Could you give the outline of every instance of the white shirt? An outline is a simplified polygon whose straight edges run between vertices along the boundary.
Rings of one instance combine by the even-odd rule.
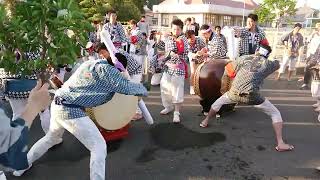
[[[310,55],[310,54],[314,54],[316,51],[320,43],[320,32],[318,32],[314,34],[311,37],[310,42],[308,46],[307,57],[311,56]]]

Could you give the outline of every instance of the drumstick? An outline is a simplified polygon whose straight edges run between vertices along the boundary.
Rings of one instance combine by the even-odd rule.
[[[138,105],[142,112],[144,118],[147,123],[147,124],[151,125],[155,122],[154,121],[150,113],[145,104],[143,100],[141,99],[138,103]]]

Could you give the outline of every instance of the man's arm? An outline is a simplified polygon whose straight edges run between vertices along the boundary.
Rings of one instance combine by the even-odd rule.
[[[19,170],[28,168],[27,153],[28,147],[27,149],[28,141],[28,127],[23,119],[19,118],[12,122],[10,122],[10,119],[5,116],[4,113],[0,113],[1,115],[1,119],[2,123],[0,127],[0,164],[6,168],[15,170]]]
[[[32,126],[33,121],[39,112],[45,109],[49,106],[50,102],[50,95],[48,91],[49,84],[45,83],[43,86],[41,81],[40,79],[37,83],[37,85],[32,90],[30,93],[28,100],[28,102],[25,110],[20,117],[25,120],[27,126],[30,128],[31,124]]]
[[[266,34],[263,29],[262,29],[258,27],[258,29],[260,37],[261,40],[266,39]]]
[[[299,38],[299,45],[300,47],[304,46],[304,39],[302,35],[300,33]]]
[[[285,48],[288,48],[288,42],[290,34],[289,32],[288,34],[287,34],[281,38],[281,42],[285,45]]]
[[[106,64],[99,64],[97,67],[97,72],[101,79],[102,79],[106,82],[102,84],[106,90],[110,92],[114,92],[127,95],[143,96],[147,96],[147,91],[145,87],[140,83],[133,83],[123,77],[122,75],[117,69],[110,65]]]
[[[127,70],[130,76],[137,72],[141,67],[143,65],[139,64],[138,64],[137,60],[132,57],[131,55],[124,51],[121,51],[121,52],[127,59]]]
[[[165,44],[165,51],[168,52],[172,52],[177,53],[177,46],[175,40],[174,41],[172,37],[169,37],[164,40]]]
[[[41,81],[38,81],[36,86],[30,93],[26,107],[26,108],[22,114],[19,118],[11,122],[9,118],[5,115],[3,110],[1,108],[0,111],[1,124],[0,129],[0,164],[9,169],[19,170],[28,168],[27,152],[28,138],[29,129],[34,119],[39,112],[44,109],[49,105],[50,101],[50,96],[48,90],[48,84],[41,85]]]
[[[267,67],[264,73],[264,78],[268,77],[268,76],[280,68],[280,64],[278,60],[274,60],[274,61],[267,60],[267,64],[266,65]]]
[[[234,60],[230,62],[236,74],[240,69],[240,67],[241,67],[243,63],[246,58],[250,58],[250,55],[245,55],[240,57],[239,57]]]
[[[245,37],[246,32],[246,28],[239,28],[235,29],[235,37],[237,38],[241,38]]]

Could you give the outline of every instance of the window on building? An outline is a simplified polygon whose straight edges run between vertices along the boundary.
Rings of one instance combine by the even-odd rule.
[[[223,26],[231,26],[232,24],[232,17],[230,16],[223,16]]]
[[[158,14],[153,14],[153,16],[151,20],[153,26],[154,24],[154,26],[158,25]]]
[[[215,26],[219,25],[218,15],[212,14],[204,14],[204,23],[209,25],[211,26]]]
[[[236,17],[235,19],[234,26],[242,26],[242,19],[243,21],[242,17]],[[245,22],[244,21],[244,23],[245,23]]]
[[[162,21],[162,26],[168,27],[169,25],[169,14],[162,14],[162,19],[161,23]]]

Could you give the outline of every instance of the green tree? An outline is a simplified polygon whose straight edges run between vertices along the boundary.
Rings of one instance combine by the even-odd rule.
[[[260,4],[259,8],[256,9],[255,12],[259,17],[259,21],[262,22],[272,22],[270,21],[277,19],[275,18],[280,18],[286,15],[293,15],[297,12],[296,11],[295,7],[297,2],[296,0],[264,0],[262,4]]]
[[[165,0],[147,0],[147,4],[148,8],[152,10],[153,6],[153,5],[157,5],[164,1]]]
[[[146,2],[145,0],[109,0],[110,3],[114,10],[116,10],[118,15],[118,20],[121,21],[127,21],[131,19],[134,19],[139,20],[142,12],[143,14],[144,12],[143,7]]]
[[[45,72],[48,65],[67,64],[71,64],[75,62],[79,54],[81,45],[85,45],[87,41],[87,32],[92,30],[91,24],[85,19],[83,14],[76,3],[72,0],[29,0],[25,1],[16,2],[15,6],[11,11],[11,15],[8,17],[8,10],[6,2],[0,5],[0,44],[4,45],[5,48],[0,52],[0,67],[3,67],[7,71],[14,73],[30,74],[36,72],[40,74]],[[17,63],[14,52],[17,48],[21,53],[26,52],[40,52],[40,57],[32,61],[22,58]]]
[[[119,21],[127,21],[131,19],[137,19],[137,21],[140,17],[141,13],[144,13],[143,7],[146,3],[146,0],[78,0],[82,11],[85,13],[86,18],[87,18],[91,21],[102,21],[107,11],[113,9],[117,11]]]
[[[107,11],[111,9],[111,5],[109,1],[110,0],[79,0],[79,4],[81,8],[85,15],[85,17],[91,21],[100,21],[104,20],[104,17]]]
[[[118,6],[115,6],[115,10],[117,11],[118,20],[121,21],[128,21],[132,19],[139,20],[141,15],[141,11],[140,10],[135,4],[136,3],[130,0],[123,0],[123,2],[122,3],[118,3]]]

